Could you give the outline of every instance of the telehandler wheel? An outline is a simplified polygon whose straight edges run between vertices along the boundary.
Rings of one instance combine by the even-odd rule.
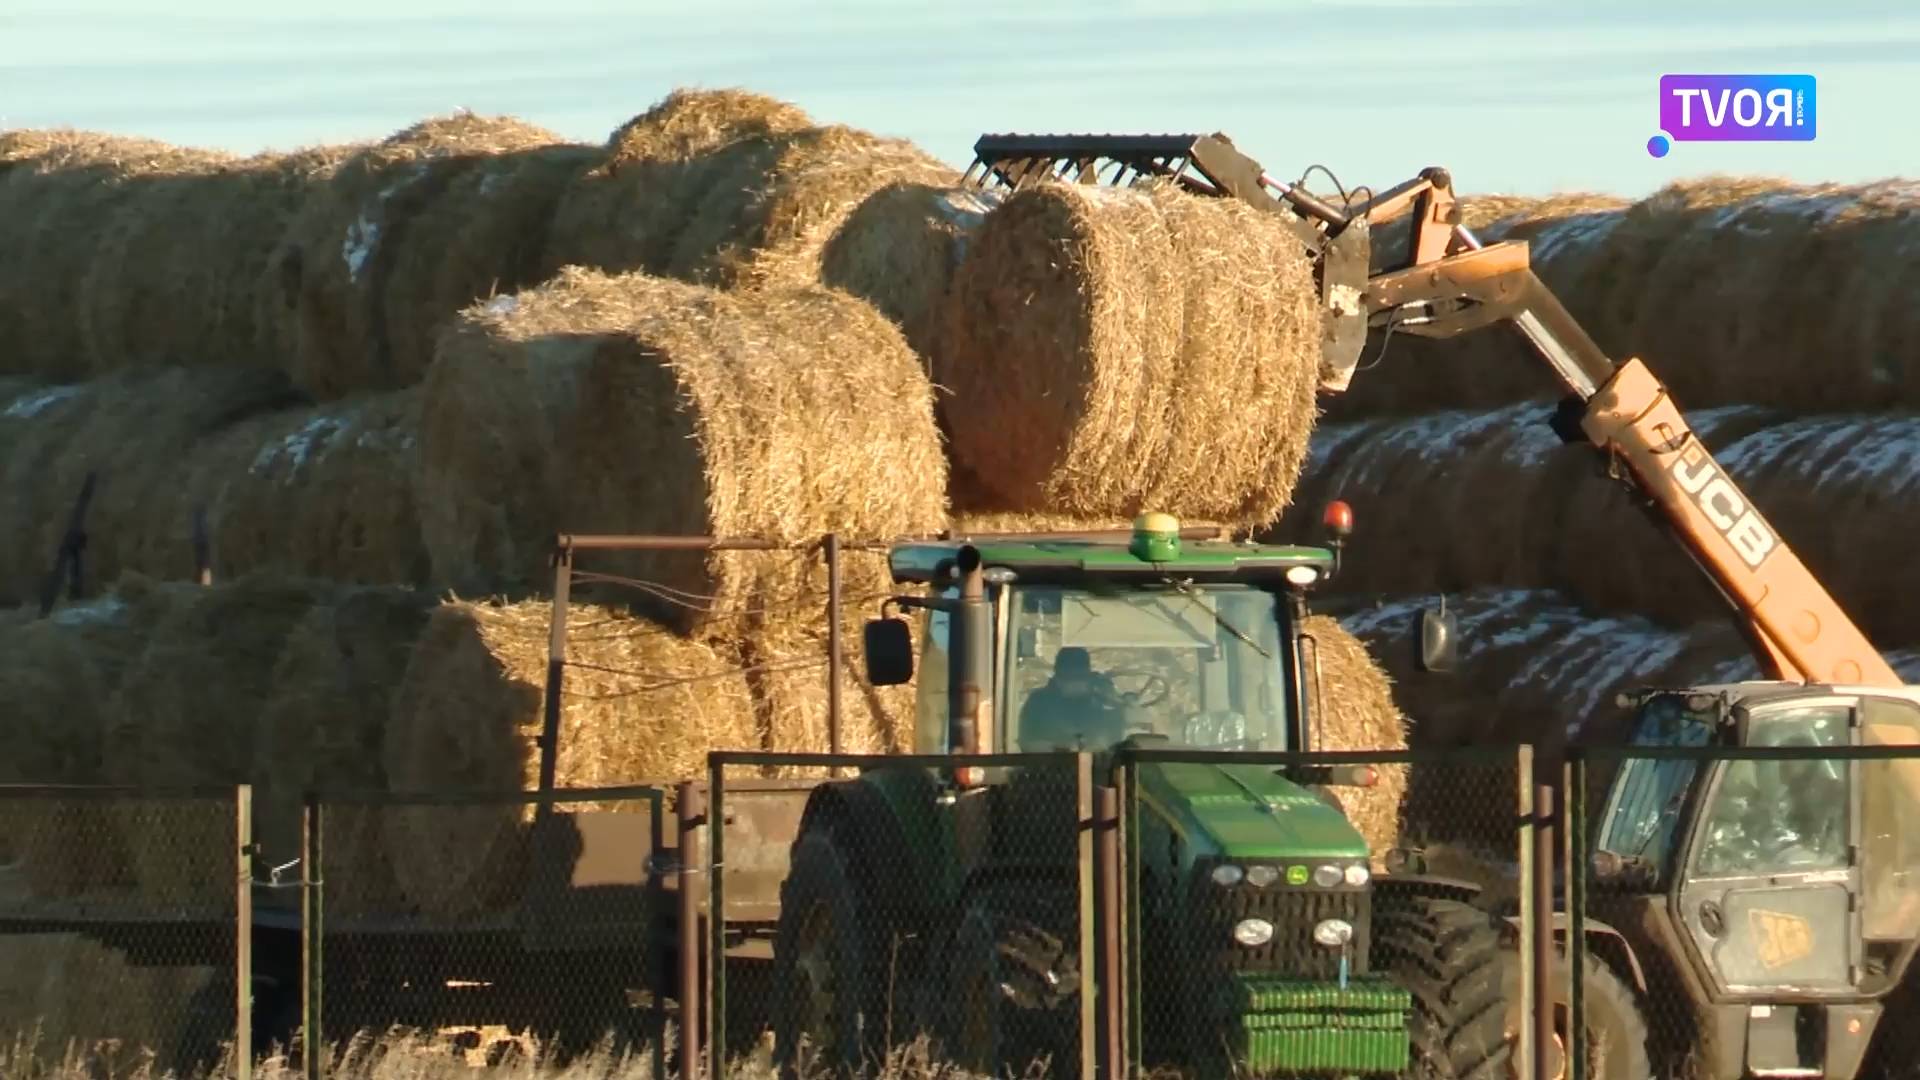
[[[1043,1067],[1048,1075],[1077,1076],[1079,1065],[1079,1004],[1082,982],[1078,961],[1077,902],[1044,883],[1025,881],[990,886],[976,894],[968,903],[948,945],[935,1017],[941,1058],[983,1075],[1026,1074]]]
[[[836,1075],[857,1075],[885,1061],[888,1020],[883,944],[891,939],[854,873],[846,851],[832,832],[810,831],[795,846],[788,876],[782,888],[780,917],[775,944],[773,984],[778,995],[774,1008],[775,1065],[784,1080],[826,1071]]]

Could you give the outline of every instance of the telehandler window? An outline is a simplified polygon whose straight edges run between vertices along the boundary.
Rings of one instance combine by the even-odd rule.
[[[1817,757],[1820,748],[1849,745],[1852,709],[1845,705],[1824,704],[1756,711],[1747,723],[1747,743],[1752,746],[1803,748],[1810,754],[1806,759],[1783,761],[1736,761],[1728,763],[1707,808],[1696,872],[1701,877],[1745,877],[1844,869],[1848,864],[1851,773],[1847,762]]]
[[[1860,762],[1861,805],[1862,921],[1865,939],[1902,945],[1920,936],[1920,828],[1920,758]],[[1864,744],[1871,746],[1911,746],[1920,754],[1920,707],[1904,699],[1870,696],[1862,700]]]

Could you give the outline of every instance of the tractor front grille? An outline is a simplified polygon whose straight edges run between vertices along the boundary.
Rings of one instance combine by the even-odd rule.
[[[1368,889],[1273,885],[1258,888],[1245,883],[1223,888],[1201,873],[1196,881],[1194,947],[1198,957],[1219,974],[1283,975],[1305,979],[1338,979],[1343,951],[1318,944],[1313,938],[1314,927],[1325,919],[1341,919],[1352,925],[1355,934],[1345,951],[1349,977],[1367,973],[1370,929],[1370,893]],[[1264,919],[1274,926],[1273,938],[1264,945],[1248,947],[1234,940],[1234,926],[1248,918]]]

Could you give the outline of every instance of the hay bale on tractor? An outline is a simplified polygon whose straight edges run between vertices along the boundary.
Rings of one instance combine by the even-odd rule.
[[[94,373],[134,366],[222,364],[276,366],[283,360],[277,325],[264,324],[260,298],[273,252],[291,221],[348,153],[345,147],[320,147],[287,154],[265,154],[148,180],[132,186],[111,217],[75,300],[86,344],[86,367]]]
[[[665,274],[673,245],[716,166],[712,158],[719,149],[744,140],[768,140],[813,127],[815,122],[796,106],[759,94],[736,89],[706,90],[678,89],[616,130],[608,140],[603,159],[585,170],[566,188],[557,205],[542,266],[543,278],[571,264],[618,273],[638,270]]]
[[[448,333],[425,392],[421,453],[422,521],[437,577],[469,591],[545,582],[551,538],[558,532],[763,536],[799,543],[833,531],[865,539],[938,531],[945,518],[945,469],[925,377],[895,327],[864,303],[818,287],[733,294],[641,275],[608,276],[572,268],[538,289],[468,311]],[[819,556],[802,552],[641,552],[594,555],[592,570],[646,583],[655,597],[675,600],[672,622],[688,630],[737,632],[742,623],[814,612],[824,580]]]
[[[172,146],[157,141],[62,129],[0,133],[0,250],[9,254],[0,264],[0,366],[9,371],[71,380],[83,374],[87,352],[83,317],[83,283],[103,255],[118,212],[154,183],[206,175],[232,160],[227,154]],[[170,319],[183,318],[182,312],[161,312]]]
[[[276,865],[300,857],[303,839],[303,791],[368,792],[387,790],[384,739],[403,674],[437,604],[432,594],[395,587],[350,588],[312,608],[290,633],[272,671],[270,696],[262,705],[254,771],[263,783],[255,798],[255,829],[265,857]],[[336,915],[401,911],[402,900],[386,852],[381,824],[388,810],[343,802],[331,804],[325,821],[328,910]]]
[[[992,212],[971,243],[950,288],[938,356],[953,359],[934,369],[934,381],[951,392],[942,409],[954,456],[993,499],[965,510],[1057,511],[1090,518],[1127,517],[1149,508],[1195,517],[1251,524],[1271,521],[1287,504],[1302,464],[1314,417],[1322,322],[1308,260],[1277,218],[1235,201],[1194,196],[1160,185],[1125,190],[1048,183],[1021,190]]]
[[[332,590],[315,581],[255,575],[196,592],[154,624],[149,644],[118,687],[104,765],[109,779],[116,783],[167,788],[219,788],[254,781],[262,707],[272,695],[274,669],[290,633]],[[114,806],[144,901],[200,910],[230,901],[233,820],[230,800],[210,798],[185,801],[144,800]]]
[[[405,314],[392,306],[395,295],[432,298],[437,290],[425,283],[400,281],[397,271],[407,249],[420,242],[437,256],[447,234],[414,236],[412,228],[468,170],[495,158],[559,144],[559,137],[516,119],[462,114],[425,120],[349,156],[305,204],[274,253],[264,305],[291,328],[295,347],[288,361],[296,382],[317,397],[335,397],[358,391],[399,388],[417,381],[430,359],[428,352],[404,353],[397,349],[391,327]],[[426,261],[453,283],[479,273],[468,256],[442,265]],[[405,340],[417,343],[427,340],[428,331]]]
[[[555,772],[560,787],[610,786],[698,775],[710,749],[760,749],[755,704],[736,649],[683,639],[664,627],[592,605],[574,604],[569,613],[568,662]],[[384,743],[386,778],[395,791],[465,793],[522,791],[537,788],[550,604],[450,604],[437,608],[407,665]],[[424,914],[451,919],[497,909],[515,900],[523,879],[532,807],[512,804],[396,808],[383,814],[389,857],[404,896]],[[643,804],[626,803],[608,807],[634,809]]]
[[[1316,653],[1318,684],[1313,687],[1309,706],[1315,721],[1315,751],[1398,751],[1407,748],[1408,720],[1394,701],[1391,681],[1364,644],[1329,616],[1314,615],[1302,623],[1301,632],[1309,638]],[[1361,833],[1376,858],[1397,845],[1400,834],[1401,815],[1408,786],[1408,766],[1395,763],[1376,765],[1377,781],[1373,787],[1340,792],[1339,799],[1349,819]]]

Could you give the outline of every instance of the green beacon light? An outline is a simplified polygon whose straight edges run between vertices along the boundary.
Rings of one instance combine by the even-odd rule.
[[[1178,520],[1170,514],[1151,512],[1140,515],[1135,521],[1129,551],[1136,557],[1149,562],[1175,562],[1180,557],[1180,528]]]

